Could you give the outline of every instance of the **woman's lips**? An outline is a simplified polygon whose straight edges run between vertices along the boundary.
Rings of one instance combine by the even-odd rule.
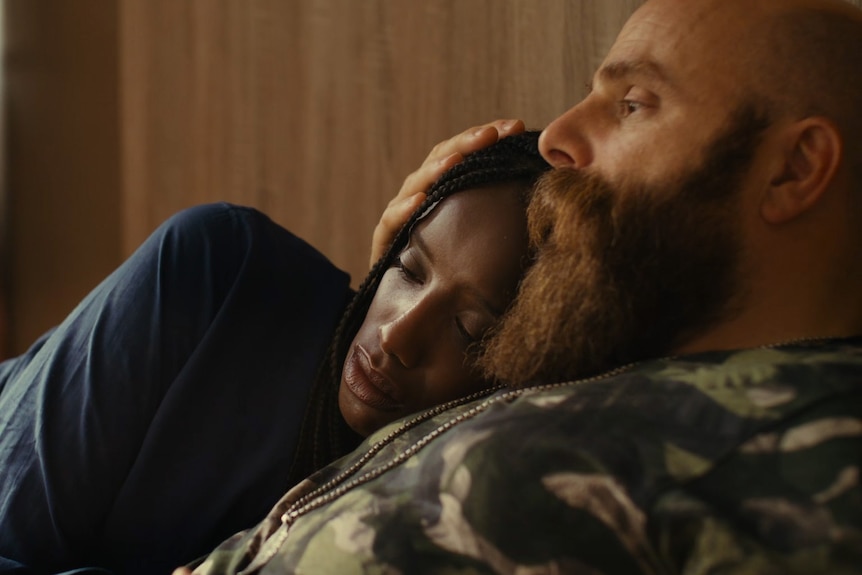
[[[344,370],[344,381],[350,391],[361,401],[373,408],[385,411],[393,411],[403,408],[403,404],[385,390],[392,387],[391,383],[381,374],[372,368],[370,360],[364,349],[357,345],[352,350],[345,363]]]

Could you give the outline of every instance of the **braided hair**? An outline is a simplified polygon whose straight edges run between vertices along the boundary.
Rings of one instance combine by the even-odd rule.
[[[344,361],[352,341],[364,320],[384,273],[390,268],[406,246],[414,225],[433,210],[439,202],[456,192],[505,183],[519,183],[523,186],[522,199],[526,208],[532,186],[540,175],[550,167],[538,152],[538,131],[528,131],[521,134],[507,137],[488,147],[467,156],[463,161],[446,171],[431,187],[424,202],[416,209],[397,234],[387,251],[375,264],[346,308],[311,390],[289,479],[291,487],[326,464],[344,455],[356,447],[364,439],[349,428],[340,413],[338,405],[338,394]]]

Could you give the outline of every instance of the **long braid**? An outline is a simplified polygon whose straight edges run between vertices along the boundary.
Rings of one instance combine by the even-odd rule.
[[[443,199],[460,191],[506,183],[519,183],[523,185],[522,199],[525,207],[532,187],[539,175],[550,168],[538,152],[538,131],[530,131],[509,137],[468,156],[441,176],[431,187],[424,202],[418,207],[398,232],[386,253],[376,262],[347,307],[336,330],[327,355],[321,365],[311,391],[289,479],[292,486],[326,464],[344,455],[356,447],[362,438],[353,432],[343,420],[338,407],[338,393],[344,361],[351,343],[364,320],[383,275],[391,266],[407,244],[414,225]]]

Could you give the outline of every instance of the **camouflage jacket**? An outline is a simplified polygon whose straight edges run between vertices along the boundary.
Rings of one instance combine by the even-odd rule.
[[[645,363],[586,380],[514,391],[498,391],[487,397],[428,412],[379,430],[356,451],[292,489],[257,527],[227,540],[198,566],[196,573],[416,574],[543,573],[625,574],[862,573],[862,338],[729,352],[718,352]]]

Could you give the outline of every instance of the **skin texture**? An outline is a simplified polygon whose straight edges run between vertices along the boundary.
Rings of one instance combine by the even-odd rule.
[[[766,112],[770,121],[756,150],[749,170],[739,185],[739,209],[735,217],[741,239],[739,304],[734,313],[669,350],[674,353],[756,346],[799,338],[847,336],[862,331],[862,266],[860,260],[859,157],[846,154],[845,140],[857,139],[858,107],[840,106],[817,94],[830,91],[823,85],[807,85],[801,94],[788,93],[783,86],[765,80],[782,74],[776,71],[793,64],[763,48],[763,35],[781,34],[788,19],[805,28],[810,20],[828,28],[816,42],[798,48],[816,58],[835,51],[829,46],[862,35],[857,10],[834,2],[761,0],[746,2],[734,0],[649,0],[630,18],[593,79],[592,93],[545,128],[539,145],[543,155],[553,166],[601,176],[612,185],[640,184],[654,185],[702,164],[707,144],[726,127],[733,113],[748,103]],[[792,11],[802,9],[821,14],[844,14],[841,30],[826,17],[823,23],[804,12],[800,18]],[[851,94],[845,99],[859,101],[858,84],[847,84]],[[849,65],[858,64],[859,54],[844,53]]]
[[[485,388],[490,384],[475,367],[470,349],[498,319],[513,299],[527,256],[526,217],[518,186],[513,185],[464,191],[446,199],[416,226],[396,265],[385,273],[365,319],[348,351],[339,392],[339,407],[348,425],[359,434],[365,435],[398,418]]]

